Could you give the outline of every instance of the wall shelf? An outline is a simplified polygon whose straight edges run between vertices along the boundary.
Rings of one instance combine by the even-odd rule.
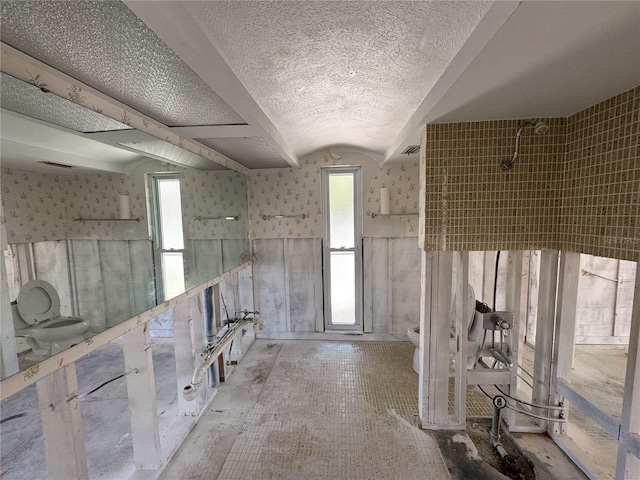
[[[196,222],[197,221],[216,220],[221,220],[238,221],[240,216],[236,215],[235,216],[229,215],[231,216],[210,217],[205,217],[199,216],[195,217]]]
[[[371,212],[371,218],[375,218],[379,216],[382,217],[401,216],[417,216],[420,214],[418,213],[408,213],[388,214],[381,214],[373,212],[372,214]]]
[[[123,221],[134,221],[139,222],[141,221],[141,217],[136,217],[128,219],[110,218],[86,218],[79,217],[72,220],[77,222],[96,221],[114,221],[118,222]]]
[[[264,220],[266,220],[272,218],[278,219],[289,218],[300,218],[304,219],[306,218],[306,214],[302,214],[300,215],[263,215],[260,217]]]

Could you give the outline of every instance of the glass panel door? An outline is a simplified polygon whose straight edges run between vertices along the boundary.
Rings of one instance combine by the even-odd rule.
[[[362,268],[361,255],[360,182],[359,167],[337,167],[323,170],[323,189],[325,212],[324,273],[325,289],[325,329],[362,331],[361,272]]]

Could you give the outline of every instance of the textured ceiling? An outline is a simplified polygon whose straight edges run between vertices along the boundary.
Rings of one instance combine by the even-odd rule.
[[[175,129],[176,135],[197,141],[253,169],[297,165],[301,157],[323,148],[349,147],[364,150],[386,161],[414,160],[400,153],[408,145],[419,143],[420,126],[432,122],[564,116],[640,84],[640,2],[438,1],[220,1],[192,2],[127,0],[91,2],[83,1],[1,2],[2,41],[155,119]],[[74,113],[61,113],[63,120],[55,119],[56,107],[35,100],[31,102],[3,90],[3,105],[77,130],[94,131],[78,112],[75,127],[68,122]],[[167,154],[162,143],[132,144],[126,139],[127,148],[144,148],[150,155]],[[199,166],[198,158],[181,160]],[[179,150],[170,154],[182,157]]]
[[[221,99],[143,23],[123,3],[111,1],[1,1],[1,41],[85,83],[168,126],[231,124],[245,123],[243,119]]]
[[[274,168],[289,167],[288,163],[271,147],[260,137],[240,137],[236,138],[195,139],[228,157],[241,163],[248,168]]]
[[[282,135],[299,156],[330,145],[350,145],[381,153],[385,151],[483,17],[491,3],[478,1],[378,2],[340,2],[306,1],[276,2],[247,1],[237,2],[185,2],[186,8],[215,47],[220,51],[243,84],[277,126]]]
[[[1,85],[0,94],[0,104],[2,108],[80,132],[95,132],[130,129],[131,127],[57,96],[43,91],[39,88],[3,73],[0,76]]]

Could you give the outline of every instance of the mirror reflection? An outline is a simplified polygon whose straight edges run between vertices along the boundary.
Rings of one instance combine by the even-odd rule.
[[[240,174],[65,100],[2,74],[2,144],[1,187],[4,265],[11,305],[11,318],[16,337],[15,347],[4,337],[2,346],[3,358],[13,346],[22,369],[96,334],[241,264],[249,259],[246,177]]]

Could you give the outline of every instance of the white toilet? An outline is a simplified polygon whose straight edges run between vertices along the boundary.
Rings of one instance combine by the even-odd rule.
[[[32,280],[23,286],[20,291],[16,303],[12,304],[13,319],[16,336],[22,336],[33,351],[24,357],[28,361],[39,361],[85,340],[83,334],[89,329],[89,322],[79,317],[60,317],[60,301],[58,293],[52,285],[42,280]]]
[[[418,324],[417,326],[409,327],[407,331],[407,335],[416,348],[415,349],[413,357],[413,370],[419,374],[420,364],[419,348],[420,342],[420,327]],[[465,313],[468,312],[467,319],[468,317],[468,331],[471,331],[475,315],[475,294],[473,289],[470,284],[468,287],[468,293],[467,302],[465,306]],[[455,296],[453,300],[453,305],[455,305]]]

